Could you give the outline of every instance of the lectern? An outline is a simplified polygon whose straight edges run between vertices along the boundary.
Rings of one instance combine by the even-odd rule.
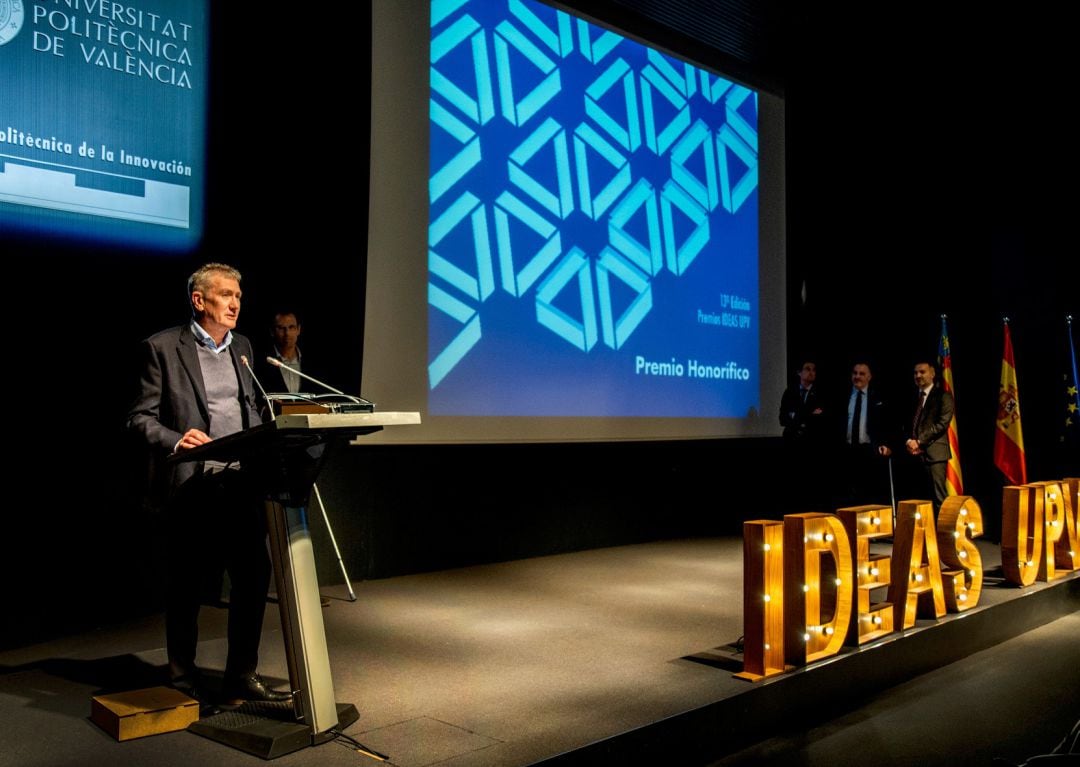
[[[293,701],[292,709],[283,716],[268,703],[265,711],[226,712],[205,718],[188,727],[193,732],[268,759],[333,739],[331,730],[351,724],[359,717],[353,705],[336,703],[330,670],[316,570],[305,509],[328,446],[391,426],[420,424],[419,412],[373,412],[369,413],[318,413],[283,415],[272,421],[219,439],[172,457],[173,461],[220,461],[238,464],[264,494],[270,544]]]

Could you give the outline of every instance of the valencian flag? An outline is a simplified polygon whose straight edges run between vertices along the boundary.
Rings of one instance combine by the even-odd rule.
[[[999,393],[999,399],[994,447],[994,463],[1010,482],[1015,485],[1021,485],[1026,483],[1025,457],[1021,426],[1021,412],[1018,398],[1017,381],[1013,351],[1007,317],[1004,324],[1004,346]]]
[[[1072,334],[1072,316],[1067,316],[1067,333],[1070,365],[1066,370],[1064,377],[1064,390],[1065,398],[1061,437],[1062,447],[1071,451],[1080,450],[1080,393],[1076,350]]]
[[[938,365],[942,373],[944,391],[953,394],[954,406],[953,416],[949,425],[947,434],[951,452],[946,472],[946,487],[949,495],[963,495],[963,486],[959,452],[958,435],[955,404],[956,398],[952,373],[951,349],[946,326],[946,314],[941,316],[942,324],[938,355]]]

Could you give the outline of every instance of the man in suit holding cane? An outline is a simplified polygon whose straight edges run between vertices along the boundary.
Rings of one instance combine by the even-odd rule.
[[[953,416],[954,402],[951,394],[935,384],[936,368],[933,362],[922,360],[914,365],[914,380],[916,388],[914,407],[909,436],[905,443],[906,451],[919,462],[923,478],[922,489],[924,496],[933,499],[935,511],[939,509],[941,504],[948,495],[946,482],[947,464],[951,457],[948,435],[948,428]]]

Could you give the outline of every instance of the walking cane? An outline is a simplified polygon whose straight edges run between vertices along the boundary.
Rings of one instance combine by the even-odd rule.
[[[313,485],[314,496],[321,511],[339,565],[343,574],[345,583],[348,590],[350,602],[355,602],[357,598],[351,584],[350,579],[344,564],[333,532],[317,485]]]
[[[889,477],[891,502],[892,512],[893,526],[894,532],[896,527],[897,506],[894,487],[892,461],[891,456],[887,457]]]
[[[323,502],[317,485],[313,484],[313,493],[321,512],[325,524],[349,593],[349,601],[356,602],[356,596],[347,572]],[[246,356],[241,355],[241,364],[247,368],[252,378],[267,404],[271,421],[276,421],[276,414],[274,408],[274,402],[265,390],[255,374]],[[308,378],[337,393],[344,394],[311,377],[296,370],[292,371],[304,378]],[[267,361],[277,367],[284,367],[292,370],[272,357],[267,357]],[[323,598],[324,606],[329,603]]]

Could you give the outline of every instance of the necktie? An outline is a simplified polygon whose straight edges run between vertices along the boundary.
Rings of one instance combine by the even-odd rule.
[[[855,404],[851,427],[850,443],[854,446],[860,445],[860,426],[862,407],[862,401],[864,393],[862,390],[857,390],[857,394]]]
[[[917,439],[917,428],[924,407],[926,392],[921,390],[919,391],[919,397],[912,425],[912,437]]]
[[[807,399],[808,393],[808,389],[803,388],[800,390],[802,402],[805,404]]]

